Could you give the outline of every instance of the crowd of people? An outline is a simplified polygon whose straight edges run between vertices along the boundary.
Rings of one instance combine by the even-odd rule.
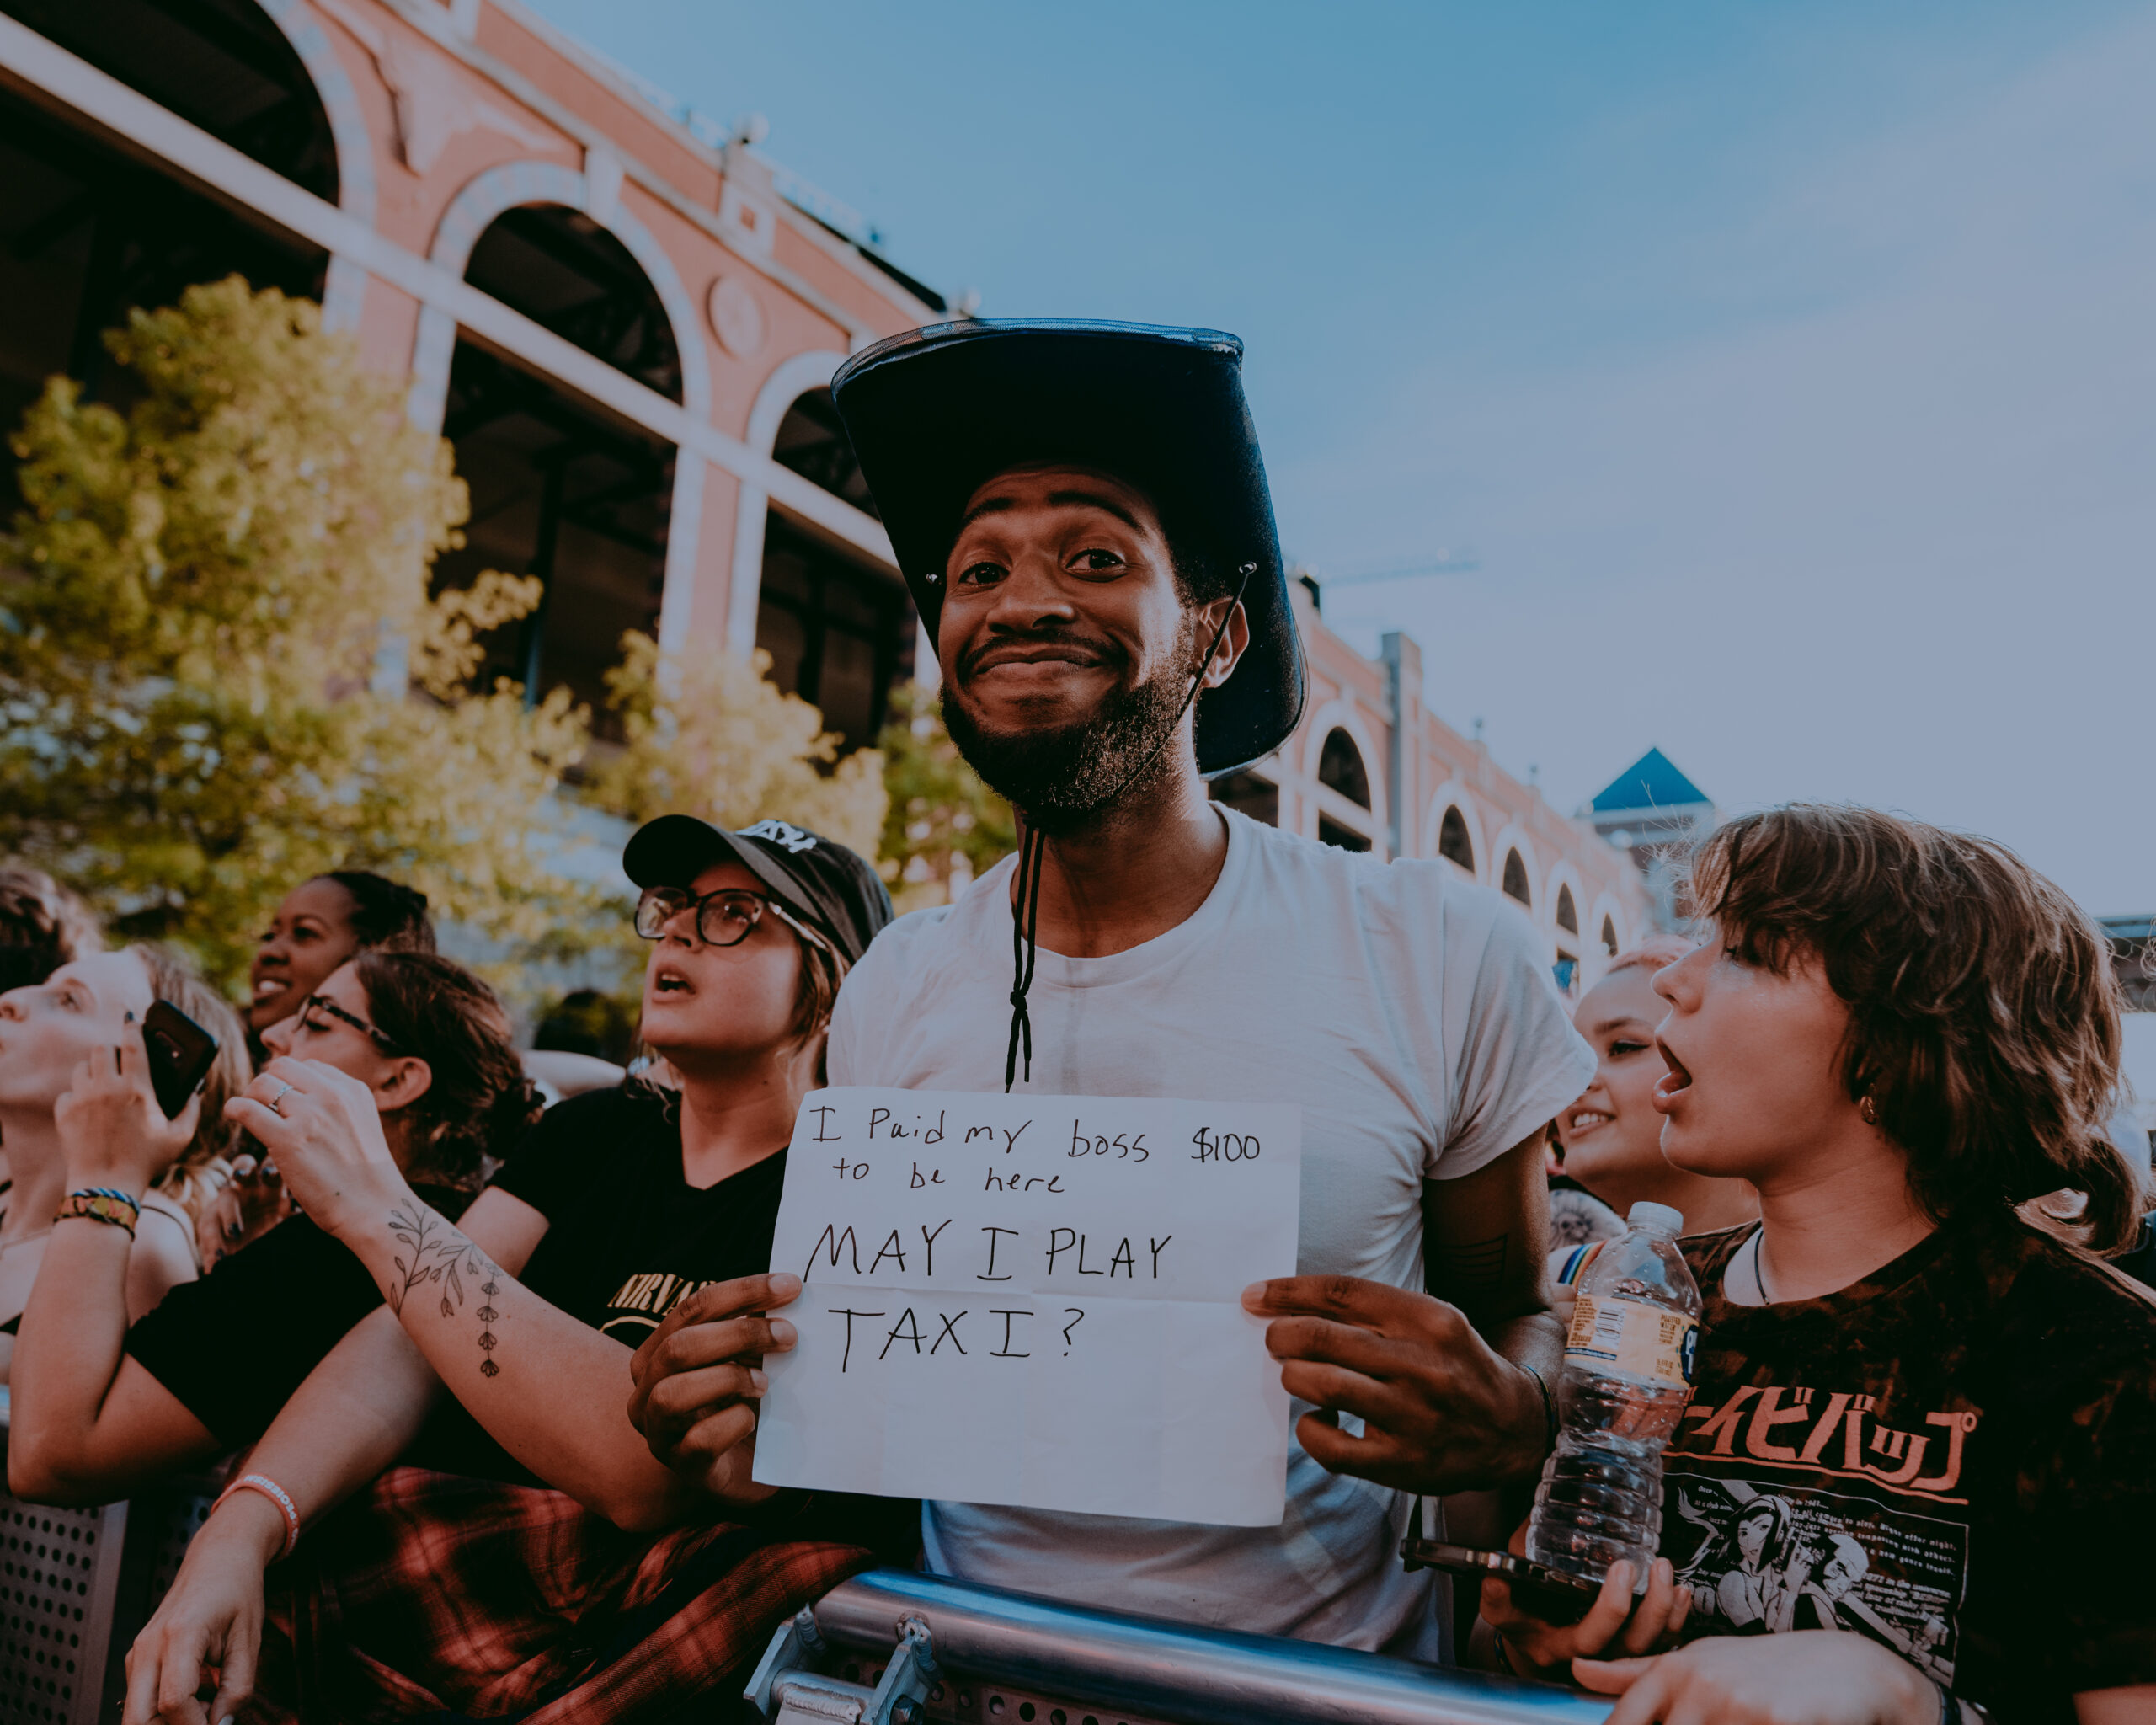
[[[1999,846],[1867,809],[1796,805],[1730,821],[1690,861],[1688,934],[1650,940],[1566,1003],[1518,910],[1436,861],[1379,862],[1264,826],[1209,800],[1204,779],[1268,754],[1301,716],[1303,669],[1234,341],[1207,332],[970,323],[898,339],[849,360],[834,394],[937,654],[953,738],[1021,817],[1021,849],[945,906],[898,919],[870,862],[777,818],[734,832],[672,814],[638,830],[622,858],[648,952],[634,1062],[524,1050],[488,985],[439,952],[421,895],[349,869],[294,884],[262,937],[243,1020],[172,952],[104,943],[80,901],[35,870],[0,869],[0,1297],[11,1491],[40,1502],[97,1503],[213,1465],[227,1483],[127,1662],[130,1725],[293,1718],[672,1719],[718,1706],[785,1616],[858,1569],[891,1562],[1086,1605],[1485,1669],[1614,1696],[1620,1725],[1720,1720],[1837,1725],[2148,1718],[2156,1712],[2156,1580],[2136,1555],[2156,1540],[2156,1300],[2113,1263],[2143,1236],[2148,1157],[2118,1141],[2120,1001],[2104,940],[2066,896]],[[1297,1272],[1246,1294],[1295,1411],[1281,1524],[1235,1528],[774,1489],[751,1475],[766,1359],[797,1341],[771,1248],[795,1115],[824,1084],[1281,1101],[1300,1107],[1305,1151]],[[1525,1514],[1559,1419],[1566,1298],[1640,1200],[1679,1209],[1705,1307],[1691,1398],[1665,1461],[1661,1553],[1642,1575],[1620,1563],[1579,1621],[1550,1623],[1496,1580],[1462,1599],[1399,1557],[1415,1498],[1443,1499],[1454,1538],[1524,1547]],[[216,1038],[217,1058],[177,1115],[157,1101],[142,1021],[162,1001]]]

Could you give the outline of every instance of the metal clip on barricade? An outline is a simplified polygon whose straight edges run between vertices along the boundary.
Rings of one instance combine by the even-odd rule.
[[[817,1673],[808,1665],[827,1651],[811,1608],[804,1607],[776,1632],[744,1695],[760,1716],[779,1725],[814,1725],[814,1722],[842,1721],[847,1725],[921,1725],[926,1717],[925,1705],[937,1672],[930,1632],[916,1616],[899,1619],[896,1647],[874,1686]]]
[[[1209,1630],[1116,1612],[1071,1607],[1027,1595],[907,1572],[878,1569],[844,1583],[779,1629],[756,1669],[745,1699],[771,1725],[1591,1725],[1607,1716],[1609,1702],[1564,1690],[1294,1640]]]

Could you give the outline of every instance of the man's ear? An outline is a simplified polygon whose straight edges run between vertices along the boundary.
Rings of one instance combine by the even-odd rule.
[[[1203,690],[1218,687],[1228,679],[1250,642],[1250,628],[1245,607],[1240,600],[1223,597],[1198,608],[1198,640],[1200,652],[1213,644],[1215,633],[1219,631],[1224,614],[1227,618],[1227,627],[1204,671],[1200,686]]]
[[[425,1060],[415,1056],[402,1056],[391,1062],[387,1071],[372,1086],[380,1112],[386,1114],[411,1105],[431,1088],[432,1076],[430,1067]]]

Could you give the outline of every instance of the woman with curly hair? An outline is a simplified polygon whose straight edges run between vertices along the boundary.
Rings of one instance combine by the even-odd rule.
[[[2156,1300],[2096,1256],[2132,1239],[2140,1212],[2137,1175],[2105,1135],[2118,1081],[2121,1006],[2105,940],[2061,890],[1999,845],[1865,809],[1798,806],[1740,817],[1709,836],[1692,862],[1692,892],[1709,938],[1657,976],[1663,1156],[1689,1173],[1746,1179],[1758,1192],[1760,1219],[1683,1243],[1705,1301],[1692,1400],[1663,1462],[1666,1492],[1738,1505],[1774,1493],[1791,1506],[1795,1541],[1764,1636],[1718,1610],[1693,1612],[1669,1566],[1689,1562],[1700,1530],[1684,1514],[1664,1519],[1662,1555],[1637,1604],[1624,1564],[1580,1624],[1557,1629],[1525,1616],[1501,1586],[1485,1586],[1483,1614],[1502,1632],[1513,1666],[1620,1694],[1611,1725],[1677,1719],[1921,1725],[1951,1718],[2095,1722],[2148,1717],[2156,1703],[2156,1573],[2118,1556],[2156,1546]],[[2028,1224],[2015,1206],[2065,1188],[2084,1194],[2084,1251]],[[1650,1658],[1674,1633],[1689,1644]]]

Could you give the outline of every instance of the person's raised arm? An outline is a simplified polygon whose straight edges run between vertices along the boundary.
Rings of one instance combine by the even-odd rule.
[[[193,1271],[184,1242],[156,1234],[131,1234],[121,1222],[74,1215],[56,1222],[21,1321],[12,1365],[8,1478],[15,1495],[45,1503],[103,1503],[124,1495],[167,1469],[205,1460],[217,1452],[216,1439],[174,1397],[125,1353],[129,1322]],[[168,1121],[154,1097],[139,1028],[131,1028],[120,1046],[84,1062],[56,1108],[55,1120],[67,1158],[68,1191],[104,1188],[139,1201],[195,1135],[200,1098]],[[128,1216],[127,1206],[113,1200],[99,1207],[117,1219]]]
[[[1533,1479],[1549,1447],[1563,1334],[1549,1307],[1546,1197],[1540,1130],[1476,1172],[1438,1186],[1441,1201],[1425,1201],[1428,1295],[1346,1276],[1278,1278],[1246,1290],[1245,1307],[1272,1320],[1266,1338],[1289,1395],[1314,1403],[1318,1411],[1303,1417],[1295,1434],[1308,1454],[1329,1469],[1427,1495],[1520,1484]],[[1339,1426],[1342,1413],[1364,1422],[1359,1437]]]
[[[262,1626],[264,1572],[286,1547],[291,1529],[311,1525],[394,1463],[411,1445],[443,1390],[441,1381],[391,1311],[378,1309],[355,1326],[307,1376],[248,1455],[247,1475],[270,1482],[284,1496],[294,1519],[266,1492],[249,1488],[228,1494],[191,1541],[179,1575],[128,1657],[127,1725],[147,1725],[152,1720],[219,1725],[251,1690]],[[546,1231],[545,1218],[517,1200],[498,1197],[491,1219],[467,1213],[474,1232],[494,1257],[521,1268]],[[220,1694],[207,1713],[194,1698],[207,1669],[219,1673]]]
[[[628,1531],[670,1526],[700,1499],[697,1491],[654,1458],[627,1413],[632,1383],[631,1348],[561,1311],[524,1286],[479,1242],[519,1215],[544,1226],[541,1212],[504,1191],[483,1193],[456,1227],[416,1197],[388,1152],[369,1092],[355,1081],[320,1063],[277,1059],[228,1109],[267,1148],[306,1212],[354,1252],[382,1288],[390,1310],[452,1394],[510,1454],[542,1479]]]
[[[355,1326],[305,1381],[248,1457],[246,1475],[270,1482],[286,1495],[296,1520],[265,1491],[237,1489],[221,1500],[189,1544],[179,1574],[128,1654],[125,1725],[220,1725],[251,1692],[263,1624],[264,1571],[287,1548],[289,1531],[311,1525],[394,1463],[415,1438],[441,1390],[438,1379],[387,1311],[377,1311]],[[210,1673],[217,1674],[219,1692],[206,1712],[195,1696]]]

